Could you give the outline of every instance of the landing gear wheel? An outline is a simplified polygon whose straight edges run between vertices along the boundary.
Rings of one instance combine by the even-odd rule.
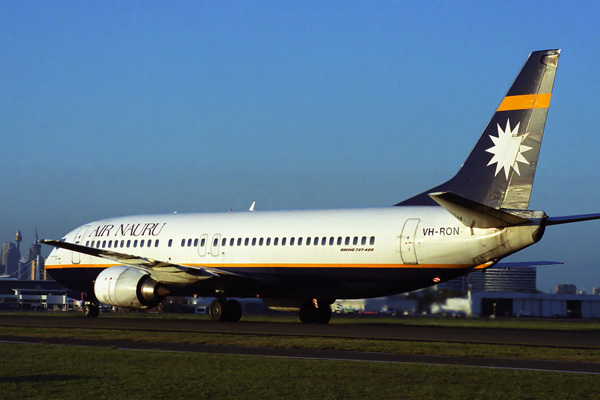
[[[323,301],[317,301],[318,308],[311,299],[302,304],[299,314],[300,319],[302,323],[309,323],[326,324],[330,321],[331,317],[331,309],[329,304]]]
[[[210,304],[208,312],[211,320],[219,322],[226,321],[231,322],[235,322],[239,321],[242,315],[242,308],[239,302],[235,300],[216,299]]]
[[[308,301],[304,303],[303,303],[300,309],[299,314],[300,319],[302,323],[306,323],[306,324],[315,322],[314,321],[314,315],[316,310],[312,301]]]
[[[212,302],[209,307],[208,313],[211,320],[214,321],[220,322],[225,320],[224,306],[224,302],[221,300],[217,299]]]
[[[96,304],[92,303],[85,303],[82,309],[84,317],[89,318],[91,318],[98,317],[99,313],[99,308]]]
[[[330,304],[324,304],[319,306],[319,307],[316,311],[315,320],[314,322],[318,324],[328,324],[331,318],[331,309],[329,305]]]
[[[242,313],[242,309],[241,305],[238,301],[234,300],[228,300],[225,304],[225,320],[231,322],[237,322],[241,319]]]

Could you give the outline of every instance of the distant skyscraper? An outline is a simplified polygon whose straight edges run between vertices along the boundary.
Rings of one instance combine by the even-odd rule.
[[[0,257],[3,268],[0,272],[0,275],[4,274],[12,277],[16,277],[19,265],[20,253],[16,245],[12,242],[8,242],[3,244],[2,249],[1,257]]]
[[[573,284],[558,284],[556,287],[556,294],[576,294],[576,286]]]
[[[20,279],[29,279],[33,280],[44,279],[44,271],[45,265],[43,257],[41,257],[41,245],[36,241],[31,246],[28,251],[25,265],[29,267],[28,269],[22,272]]]

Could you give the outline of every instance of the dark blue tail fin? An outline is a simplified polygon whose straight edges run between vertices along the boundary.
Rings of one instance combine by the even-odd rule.
[[[555,76],[560,50],[534,51],[529,57],[472,151],[458,173],[449,181],[395,205],[437,205],[427,194],[434,192],[451,192],[465,198],[494,208],[519,209],[528,209],[529,201]]]

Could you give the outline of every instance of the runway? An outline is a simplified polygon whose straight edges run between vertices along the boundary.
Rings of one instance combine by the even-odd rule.
[[[289,336],[339,338],[356,338],[378,340],[388,340],[528,346],[544,346],[561,348],[590,349],[600,349],[600,333],[596,331],[552,331],[476,328],[454,328],[373,324],[359,320],[353,325],[310,325],[297,323],[259,322],[217,323],[205,320],[141,318],[103,318],[89,319],[78,317],[38,317],[1,315],[0,326],[112,329],[148,332],[153,331],[278,336]],[[373,362],[412,363],[443,365],[454,365],[497,368],[594,374],[600,374],[600,363],[569,362],[561,361],[467,357],[379,353],[373,352],[328,350],[290,349],[263,347],[145,342],[141,341],[68,339],[54,338],[32,338],[0,335],[0,341],[14,342],[60,344],[169,351],[217,353],[275,357]]]

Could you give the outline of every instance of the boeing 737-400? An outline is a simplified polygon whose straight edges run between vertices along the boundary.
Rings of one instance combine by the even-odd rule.
[[[331,304],[337,299],[381,297],[414,290],[445,282],[474,270],[492,267],[504,258],[539,241],[547,226],[600,218],[600,214],[549,218],[543,211],[528,210],[529,201],[559,57],[559,49],[532,52],[465,162],[456,175],[440,185],[392,206],[382,208],[259,212],[242,212],[142,215],[106,219],[88,223],[73,230],[59,240],[45,240],[41,242],[56,247],[45,262],[48,272],[65,287],[85,294],[84,316],[98,316],[99,303],[126,308],[153,308],[167,296],[199,296],[216,298],[209,307],[210,319],[217,321],[238,321],[242,314],[241,304],[233,298],[261,298],[268,307],[299,310],[300,320],[306,323],[327,323],[331,316]]]

